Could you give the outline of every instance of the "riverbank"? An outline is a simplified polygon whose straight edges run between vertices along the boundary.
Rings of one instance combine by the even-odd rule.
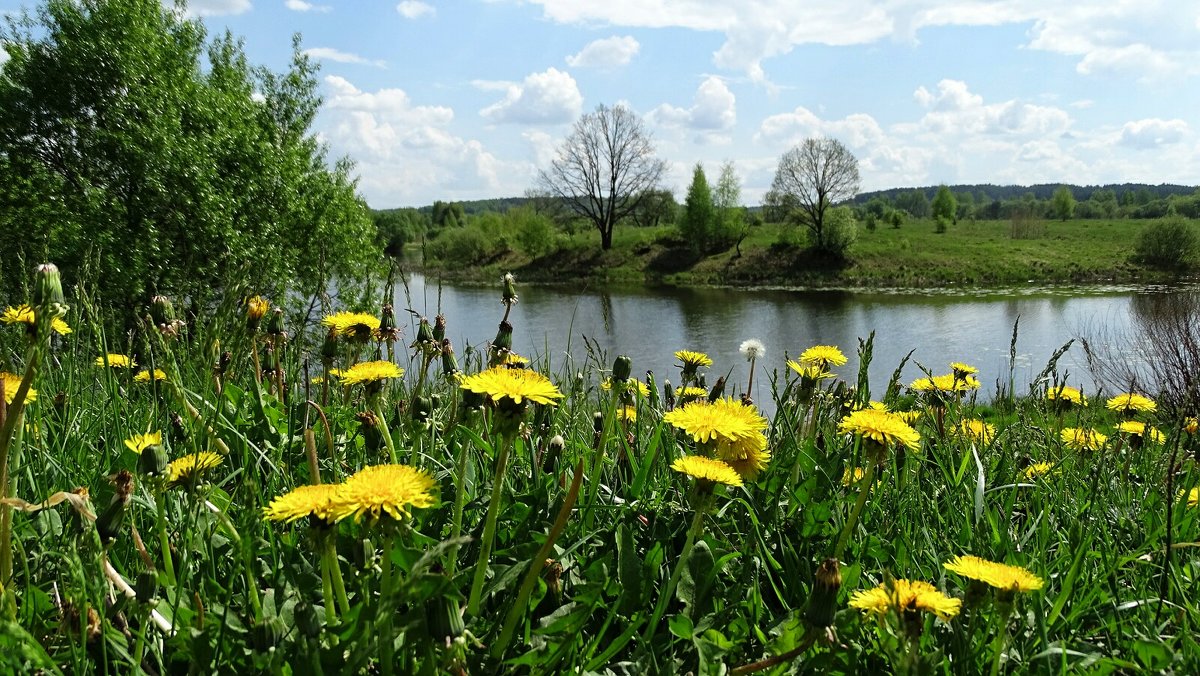
[[[830,261],[813,255],[802,247],[802,233],[776,225],[752,227],[739,247],[708,256],[699,256],[670,228],[617,228],[613,249],[602,251],[595,231],[560,237],[553,252],[533,258],[511,248],[474,262],[428,260],[421,266],[426,273],[457,281],[489,281],[506,272],[513,272],[526,282],[550,283],[607,282],[748,287],[881,288],[1001,287],[1030,284],[1116,284],[1169,282],[1179,276],[1140,266],[1132,260],[1137,235],[1150,222],[1130,220],[1080,221],[1045,222],[1016,233],[1009,221],[960,222],[939,235],[930,221],[907,222],[903,227],[860,232],[845,261]]]

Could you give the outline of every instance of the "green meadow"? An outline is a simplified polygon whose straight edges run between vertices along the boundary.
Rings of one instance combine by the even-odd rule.
[[[8,308],[0,454],[5,494],[0,529],[0,665],[19,673],[825,673],[1185,673],[1200,669],[1195,592],[1200,538],[1196,419],[1146,393],[1080,392],[1061,381],[1051,360],[1026,395],[979,404],[969,354],[939,374],[869,392],[865,384],[873,339],[852,346],[791,346],[801,357],[779,364],[752,338],[743,347],[755,377],[769,381],[775,413],[769,420],[741,396],[746,383],[721,382],[702,345],[662,346],[678,360],[677,391],[637,380],[627,357],[590,352],[581,363],[532,362],[511,352],[508,310],[520,297],[512,280],[496,287],[498,332],[487,353],[458,356],[444,334],[454,317],[397,322],[388,306],[327,314],[321,324],[289,327],[273,302],[240,294],[187,321],[161,296],[148,302],[140,329],[112,336],[89,298],[62,298],[54,271],[41,267],[28,306]],[[863,373],[842,368],[849,350],[859,351]]]

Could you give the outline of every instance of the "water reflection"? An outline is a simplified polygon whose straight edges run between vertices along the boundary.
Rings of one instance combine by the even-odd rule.
[[[1103,325],[1116,332],[1127,332],[1131,323],[1131,303],[1139,313],[1151,312],[1155,301],[1131,289],[1076,289],[1073,296],[1058,288],[1037,293],[1024,289],[1007,292],[903,293],[892,290],[867,292],[721,289],[717,288],[519,286],[520,302],[513,308],[514,349],[533,357],[548,355],[558,368],[567,356],[582,368],[585,336],[613,356],[619,351],[632,357],[636,374],[651,368],[660,378],[678,379],[672,353],[680,348],[705,351],[715,360],[712,379],[731,370],[731,389],[739,393],[747,378],[747,363],[736,350],[743,340],[754,337],[766,343],[767,355],[758,365],[783,373],[785,354],[793,356],[814,343],[837,345],[851,358],[837,373],[852,381],[858,369],[856,354],[858,339],[876,331],[874,358],[869,369],[872,391],[879,394],[901,359],[911,350],[916,350],[904,373],[905,382],[920,376],[919,363],[938,373],[946,372],[951,361],[965,361],[979,367],[986,397],[1009,378],[1009,348],[1014,324],[1019,320],[1017,358],[1012,365],[1019,392],[1043,367],[1054,351],[1090,326]],[[437,298],[449,322],[448,334],[460,351],[468,344],[480,348],[493,337],[502,312],[498,288],[464,286],[427,287],[425,277],[414,273],[409,280],[413,308],[432,316],[438,311]],[[1059,370],[1071,373],[1071,382],[1092,388],[1081,349],[1073,348],[1059,361]],[[770,379],[759,372],[752,395],[759,402],[770,400]],[[406,300],[398,297],[397,307],[410,307]]]

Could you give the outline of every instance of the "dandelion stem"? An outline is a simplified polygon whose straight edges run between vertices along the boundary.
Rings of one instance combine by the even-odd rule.
[[[461,536],[463,512],[466,500],[466,468],[470,447],[460,430],[456,430],[455,439],[451,446],[458,445],[458,454],[455,475],[455,502],[453,510],[451,540],[455,541]],[[449,576],[453,577],[457,568],[458,545],[451,547],[448,565]]]
[[[1011,614],[1013,603],[998,601],[997,605],[999,609],[1000,628],[992,644],[993,657],[990,672],[991,676],[999,676],[1001,659],[1004,650],[1007,638],[1008,625]]]
[[[841,560],[846,545],[851,534],[855,528],[864,508],[876,474],[876,462],[869,462],[866,473],[861,482],[859,495],[852,511],[837,541],[831,558]]]
[[[674,569],[666,587],[661,592],[648,624],[643,634],[643,642],[650,642],[681,578],[684,567],[687,565],[696,540],[703,530],[703,520],[711,502],[713,486],[709,485],[701,491],[698,497],[695,513],[687,534],[684,546],[676,562]]]
[[[376,399],[374,409],[385,444],[389,453],[390,461],[393,465],[398,463],[396,450],[384,412],[383,408],[379,399]]]
[[[584,532],[590,532],[593,523],[600,485],[602,480],[605,452],[612,435],[620,399],[620,392],[618,384],[614,382],[612,388],[611,404],[608,415],[604,422],[604,429],[591,470],[591,484],[589,490],[584,523]]]
[[[177,581],[172,557],[170,549],[167,527],[165,500],[165,489],[157,487],[154,494],[157,514],[157,528],[162,554],[164,569],[168,582],[171,586],[175,586]]]
[[[393,536],[390,531],[385,536],[383,544],[383,551],[379,609],[380,613],[380,648],[381,672],[386,676],[390,676],[393,670],[394,654],[394,634],[392,617],[394,612],[389,602],[393,594],[393,568],[391,554],[393,543]]]
[[[515,433],[508,433],[503,440],[500,454],[496,462],[495,472],[479,557],[476,565],[467,611],[470,616],[478,613],[484,584],[492,550],[500,499],[502,492],[504,475],[510,452],[514,442]]]

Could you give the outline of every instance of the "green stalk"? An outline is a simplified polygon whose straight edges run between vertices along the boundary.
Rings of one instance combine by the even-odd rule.
[[[343,615],[347,615],[350,611],[347,595],[336,549],[336,544],[332,535],[327,538],[325,545],[326,549],[325,555],[328,560],[329,568],[334,595],[336,601],[339,609]]]
[[[379,424],[380,430],[389,453],[390,462],[393,464],[398,464],[398,459],[394,443],[384,413],[380,398],[376,397],[373,408]]]
[[[584,532],[588,532],[592,529],[599,489],[602,480],[605,452],[613,431],[619,403],[620,395],[617,384],[613,382],[611,401],[608,413],[604,423],[604,429],[599,446],[596,450],[595,457],[591,471],[591,480],[586,507],[584,526]]]
[[[394,646],[393,611],[386,602],[390,599],[393,593],[393,575],[391,553],[393,542],[393,535],[389,532],[384,537],[381,582],[380,615],[380,649],[381,671],[385,676],[390,676],[393,670],[394,654]]]
[[[322,596],[325,607],[325,616],[326,626],[335,626],[337,623],[337,613],[334,605],[332,584],[331,580],[330,563],[327,549],[322,544],[321,562]]]
[[[703,530],[703,519],[711,501],[713,487],[711,484],[705,488],[701,488],[694,516],[686,536],[686,540],[667,585],[660,594],[659,598],[649,622],[643,634],[643,642],[649,642],[652,638],[657,627],[672,597],[680,579],[684,568],[687,564],[696,540]]]
[[[42,352],[35,343],[29,350],[29,358],[25,374],[13,397],[13,404],[6,409],[2,427],[0,427],[0,498],[11,498],[9,462],[14,433],[23,420],[24,405],[38,366]],[[12,577],[13,565],[13,558],[11,532],[11,517],[12,507],[7,504],[0,506],[0,583],[8,584]],[[45,322],[45,330],[49,331],[49,322]]]
[[[993,657],[990,672],[991,676],[997,676],[1000,672],[1000,667],[1001,659],[1007,639],[1008,625],[1013,606],[1011,602],[1003,602],[998,600],[997,603],[1001,611],[999,615],[1001,624],[1000,628],[992,644]]]
[[[224,511],[218,508],[210,502],[205,501],[209,508],[217,517],[236,546],[241,550],[243,561],[245,582],[247,586],[247,593],[256,623],[261,623],[263,619],[261,601],[253,571],[255,558],[250,543],[242,538],[229,517]]]
[[[509,433],[503,438],[501,451],[496,463],[491,496],[487,513],[480,554],[476,565],[467,611],[470,616],[478,613],[487,570],[489,566],[495,533],[501,495],[509,456],[514,443],[515,433]]]
[[[456,492],[452,520],[451,541],[457,541],[462,531],[462,521],[466,498],[466,468],[470,447],[459,431],[455,435],[459,450],[455,471]],[[453,577],[457,568],[458,545],[453,545],[450,550],[449,559],[447,567],[449,577]]]
[[[863,510],[869,493],[872,487],[876,472],[876,465],[875,461],[870,461],[865,475],[862,481],[859,495],[855,505],[837,541],[832,558],[841,560],[842,554],[850,536],[855,528]]]

